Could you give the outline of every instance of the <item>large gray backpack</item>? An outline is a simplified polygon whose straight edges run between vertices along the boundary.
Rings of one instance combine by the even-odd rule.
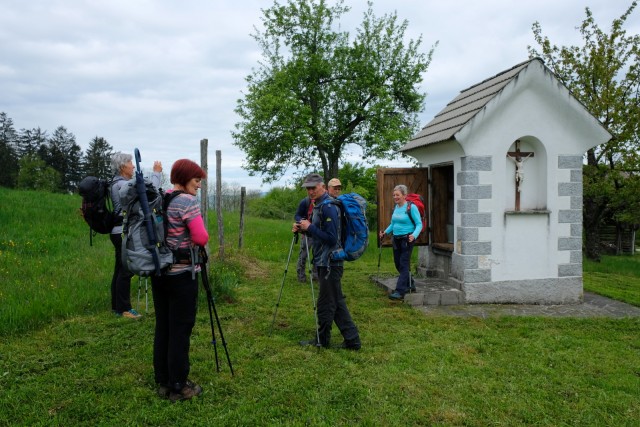
[[[123,217],[122,264],[133,274],[144,277],[154,275],[158,275],[173,263],[173,253],[165,244],[165,234],[163,204],[163,195],[148,179],[144,179],[149,208],[149,214],[146,219],[136,186],[135,177],[122,186],[119,193]]]

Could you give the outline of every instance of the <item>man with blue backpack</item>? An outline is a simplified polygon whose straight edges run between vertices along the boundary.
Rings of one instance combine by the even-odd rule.
[[[302,185],[306,188],[309,199],[314,201],[312,220],[303,219],[293,225],[293,232],[305,232],[312,236],[312,242],[313,264],[318,268],[319,294],[317,304],[318,330],[315,338],[308,341],[302,341],[300,345],[309,345],[329,347],[332,325],[335,321],[344,339],[341,348],[356,350],[362,348],[358,330],[350,315],[341,286],[344,260],[330,255],[341,249],[341,214],[340,209],[327,192],[322,176],[313,173],[306,176]]]

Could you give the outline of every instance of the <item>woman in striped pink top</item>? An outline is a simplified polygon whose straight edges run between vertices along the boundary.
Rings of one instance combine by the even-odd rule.
[[[182,159],[175,162],[172,168],[170,177],[174,192],[179,192],[178,196],[173,197],[167,209],[168,226],[167,231],[166,244],[174,253],[175,263],[160,277],[152,276],[152,286],[156,320],[154,344],[154,374],[158,389],[159,396],[173,401],[189,399],[202,393],[202,388],[188,379],[190,370],[189,355],[190,338],[196,315],[196,306],[198,291],[197,272],[199,268],[194,262],[194,252],[197,253],[197,247],[205,245],[209,238],[200,210],[196,195],[201,186],[201,181],[207,175],[194,161]]]

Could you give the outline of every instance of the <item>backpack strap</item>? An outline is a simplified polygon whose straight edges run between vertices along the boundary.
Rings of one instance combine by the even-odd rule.
[[[166,238],[168,231],[168,209],[170,204],[175,198],[181,194],[184,194],[184,191],[179,190],[175,190],[168,193],[161,193],[163,198],[163,205],[162,203],[163,212],[164,234]]]
[[[176,190],[169,193],[163,193],[163,217],[164,237],[166,241],[168,234],[168,228],[169,224],[168,213],[168,209],[172,201],[181,194],[185,194],[185,192],[180,190]],[[181,253],[179,249],[183,239],[181,238],[178,242],[175,250],[171,248],[172,254],[173,252],[174,263],[183,264],[188,260],[190,264],[194,264],[195,258],[193,251],[190,248],[188,257],[184,257],[186,253]],[[192,269],[192,273],[194,273],[196,269]]]
[[[407,201],[407,206],[406,213],[409,217],[415,229],[416,225],[416,224],[411,214],[411,207],[413,204],[413,202],[409,201]]]

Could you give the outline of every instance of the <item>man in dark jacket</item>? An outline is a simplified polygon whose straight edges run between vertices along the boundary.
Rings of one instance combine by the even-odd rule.
[[[319,279],[319,294],[317,303],[318,325],[317,337],[310,341],[302,341],[302,345],[319,345],[329,348],[332,324],[335,322],[344,339],[341,347],[353,350],[359,350],[361,346],[358,330],[349,313],[341,287],[341,278],[343,274],[343,261],[336,261],[330,258],[331,252],[339,247],[339,238],[341,225],[339,208],[334,203],[323,203],[331,199],[326,190],[323,178],[317,174],[308,174],[302,185],[306,188],[309,199],[315,202],[313,210],[312,221],[303,218],[299,223],[294,223],[293,232],[303,231],[312,236],[312,242],[313,264],[317,267]]]

